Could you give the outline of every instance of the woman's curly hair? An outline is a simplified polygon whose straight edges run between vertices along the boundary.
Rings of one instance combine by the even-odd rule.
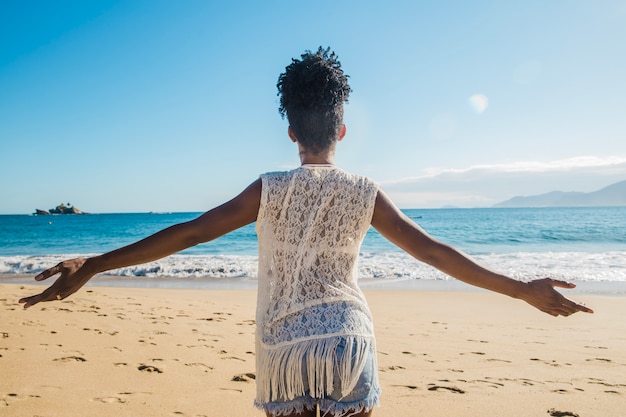
[[[277,83],[278,93],[280,100],[279,112],[283,118],[287,116],[291,127],[301,145],[314,152],[319,152],[327,148],[337,139],[343,123],[343,103],[347,102],[351,90],[348,84],[348,77],[343,71],[337,55],[328,48],[324,49],[320,47],[315,54],[308,50],[298,59],[292,59],[292,62],[280,76]]]

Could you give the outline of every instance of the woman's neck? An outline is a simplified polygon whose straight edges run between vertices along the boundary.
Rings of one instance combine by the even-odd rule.
[[[299,146],[299,152],[301,163],[301,165],[334,165],[335,148],[336,147],[332,146],[320,152],[313,152],[303,147]]]

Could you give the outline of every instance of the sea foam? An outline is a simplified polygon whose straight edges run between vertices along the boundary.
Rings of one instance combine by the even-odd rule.
[[[563,280],[596,282],[603,281],[626,282],[626,252],[619,251],[597,253],[581,252],[525,252],[475,255],[473,259],[491,269],[521,280],[529,280],[547,276]],[[204,277],[257,279],[257,257],[244,255],[173,255],[154,262],[108,271],[102,275],[142,278],[147,277],[195,278]],[[360,254],[359,265],[359,277],[368,279],[439,280],[450,279],[446,275],[434,268],[418,261],[403,252],[365,253]],[[0,257],[0,274],[34,275],[66,259],[79,256],[78,254],[66,254],[43,256],[16,256]]]

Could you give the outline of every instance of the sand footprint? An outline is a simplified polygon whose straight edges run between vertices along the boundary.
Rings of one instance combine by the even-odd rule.
[[[90,401],[105,403],[108,404],[115,404],[113,403],[121,404],[126,403],[126,400],[122,398],[118,397],[100,397],[96,398],[94,398]]]
[[[214,317],[200,318],[196,320],[208,321],[212,321],[221,322],[226,320],[226,317],[224,317],[225,315],[229,316],[233,314],[229,313],[228,313],[217,312],[212,314],[215,316],[217,316],[218,317]]]
[[[497,362],[512,363],[512,361],[508,360],[492,358],[486,360],[489,362]]]
[[[513,381],[517,381],[523,385],[529,386],[533,386],[536,384],[542,384],[541,382],[535,381],[529,379],[523,378],[518,379]]]
[[[226,357],[223,357],[219,359],[228,360],[235,360],[243,362],[246,362],[246,359],[244,359],[234,356],[230,356]]]
[[[383,372],[399,370],[403,370],[406,369],[405,367],[397,365],[393,365],[385,368],[381,368],[380,371]]]
[[[626,384],[615,384],[609,383],[603,380],[595,378],[589,378],[589,380],[588,384],[592,384],[601,385],[608,388],[622,388],[626,387]],[[614,394],[618,394],[621,392],[611,389],[613,390],[606,390],[603,392],[608,393]]]
[[[499,388],[504,387],[504,384],[500,382],[496,382],[489,379],[494,379],[486,376],[486,380],[476,380],[470,381],[458,380],[462,382],[480,383],[487,384],[489,387],[498,389]]]
[[[99,329],[83,328],[84,331],[89,331],[94,332],[98,334],[107,334],[113,336],[118,334],[120,332],[116,331],[103,331]]]
[[[82,357],[76,356],[69,356],[67,357],[57,358],[52,361],[67,362],[86,362],[86,359]]]
[[[428,384],[429,386],[428,390],[430,391],[434,391],[445,390],[452,392],[452,393],[463,394],[465,393],[465,391],[457,387],[451,386],[445,386],[432,384]]]
[[[560,394],[564,394],[568,393],[568,390],[564,389],[558,389],[554,390],[551,390],[551,392]]]
[[[555,417],[580,417],[579,414],[567,411],[559,411],[552,408],[547,411],[550,416]]]
[[[607,363],[611,363],[612,361],[612,360],[604,358],[593,358],[591,359],[586,359],[587,362],[596,361]]]
[[[234,375],[231,381],[240,382],[249,382],[256,379],[256,375],[253,373],[246,373],[244,374]]]
[[[573,365],[571,363],[567,363],[559,364],[556,360],[552,360],[548,361],[549,360],[544,360],[537,358],[530,358],[531,361],[541,362],[547,365],[554,367],[559,367],[565,365],[565,366],[569,366]]]
[[[163,371],[156,367],[155,366],[142,364],[138,368],[139,371],[151,373],[163,373]]]
[[[214,368],[208,365],[201,363],[185,363],[185,366],[192,367],[197,367],[204,368],[204,372],[208,372],[209,370],[213,370]]]
[[[3,394],[0,398],[0,408],[4,407],[8,407],[11,403],[15,401],[24,400],[30,398],[41,398],[41,396],[35,394],[25,395],[20,395],[16,393],[8,393],[4,395]]]
[[[9,398],[0,398],[0,408],[3,407],[8,407],[10,404],[10,400],[18,397],[18,394],[14,393],[9,393],[5,396]]]

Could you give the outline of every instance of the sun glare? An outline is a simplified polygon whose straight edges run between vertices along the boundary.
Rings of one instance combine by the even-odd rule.
[[[476,113],[481,114],[487,110],[489,103],[488,97],[486,95],[482,94],[474,94],[469,98],[469,102],[471,106],[476,112]]]

